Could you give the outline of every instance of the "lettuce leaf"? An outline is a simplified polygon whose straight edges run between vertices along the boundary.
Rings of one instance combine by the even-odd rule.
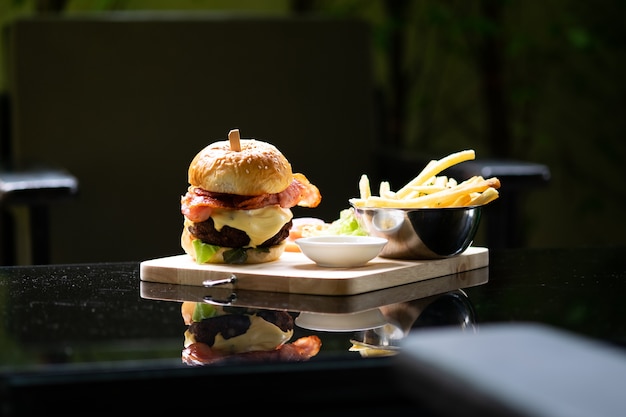
[[[268,248],[261,247],[257,248],[235,248],[227,250],[223,254],[223,259],[226,264],[241,264],[246,262],[248,255],[248,251],[252,250],[264,252],[269,252]],[[220,248],[220,246],[213,245],[202,242],[200,239],[194,239],[192,243],[195,252],[197,264],[203,264],[213,257]]]
[[[360,225],[353,209],[348,207],[340,212],[340,216],[337,220],[333,221],[325,232],[326,234],[341,235],[351,235],[364,236],[368,235],[367,231]]]
[[[204,243],[199,239],[194,239],[192,242],[196,257],[196,264],[204,264],[219,250],[219,246],[212,245]]]
[[[197,302],[192,317],[193,322],[199,322],[204,319],[213,317],[217,315],[217,311],[216,307],[206,303]]]

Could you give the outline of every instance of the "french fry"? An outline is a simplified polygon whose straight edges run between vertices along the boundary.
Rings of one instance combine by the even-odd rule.
[[[460,196],[451,204],[450,203],[450,207],[461,207],[465,206],[470,205],[472,198],[470,194],[464,194]]]
[[[369,179],[367,175],[363,174],[360,179],[359,184],[359,190],[361,199],[368,199],[371,195],[371,190],[370,186]]]
[[[477,205],[484,205],[498,198],[501,184],[498,178],[494,177],[486,179],[481,176],[474,176],[459,183],[456,179],[439,174],[444,170],[458,163],[475,158],[474,150],[466,150],[451,154],[439,160],[431,160],[420,173],[396,192],[391,190],[389,182],[385,181],[380,183],[378,196],[372,195],[369,180],[366,174],[362,175],[359,184],[360,198],[349,199],[350,203],[357,207],[416,208],[423,207],[453,207]]]
[[[475,154],[474,150],[464,150],[449,155],[439,160],[430,161],[424,169],[412,180],[395,193],[399,198],[403,198],[408,192],[408,187],[416,185],[421,185],[428,179],[438,174],[442,171],[452,166],[465,161],[475,159]]]
[[[416,186],[410,187],[410,189],[411,193],[406,195],[406,198],[409,198],[409,195],[420,194],[430,194],[436,192],[443,191],[448,187],[442,186],[428,185],[425,185],[421,186]]]
[[[392,198],[396,195],[392,192],[390,188],[390,183],[387,181],[383,181],[380,183],[379,190],[379,195],[382,196]]]
[[[365,199],[353,199],[349,201],[358,207],[380,207],[403,208],[432,207],[444,207],[449,206],[461,196],[475,192],[482,192],[491,187],[496,188],[500,188],[500,182],[495,176],[489,179],[458,186],[441,191],[411,199],[397,199],[386,198],[379,196],[371,196]]]
[[[488,188],[483,192],[478,194],[472,198],[468,205],[483,205],[488,203],[498,198],[500,193],[494,188]]]
[[[481,176],[474,176],[460,183],[459,185],[465,185],[475,183],[477,183],[484,180],[485,179]]]
[[[436,176],[433,182],[433,186],[438,187],[447,187],[448,181],[448,177],[446,176],[438,176],[437,178]]]

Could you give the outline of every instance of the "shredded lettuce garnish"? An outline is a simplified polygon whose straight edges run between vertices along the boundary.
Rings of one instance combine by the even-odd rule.
[[[332,222],[324,232],[325,234],[340,235],[351,235],[364,236],[368,235],[367,231],[362,228],[352,208],[348,208],[341,211],[338,219]]]

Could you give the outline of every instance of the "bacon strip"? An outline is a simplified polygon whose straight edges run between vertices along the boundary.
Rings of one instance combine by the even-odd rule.
[[[231,360],[245,362],[263,362],[280,361],[284,362],[299,361],[305,361],[317,355],[321,348],[321,340],[318,336],[310,335],[298,339],[293,342],[282,345],[273,350],[263,351],[253,351],[227,355],[222,354],[212,351],[210,347],[203,343],[194,343],[183,349],[181,357],[183,363],[192,366],[197,366],[214,364],[224,362]]]
[[[261,208],[272,205],[279,205],[284,208],[290,208],[297,205],[305,207],[315,207],[321,202],[321,195],[317,187],[310,183],[303,174],[296,173],[291,184],[282,192],[274,194],[264,194],[256,196],[245,196],[230,194],[209,192],[198,187],[190,187],[187,193],[181,199],[181,212],[185,217],[193,222],[202,222],[209,218],[213,209],[218,208],[249,210]]]
[[[313,208],[318,206],[321,201],[321,195],[318,188],[309,182],[309,181],[303,174],[299,173],[294,173],[294,180],[298,185],[300,193],[299,198],[297,205],[304,207],[308,207]]]

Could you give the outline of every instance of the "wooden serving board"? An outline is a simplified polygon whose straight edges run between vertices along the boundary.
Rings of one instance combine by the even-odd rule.
[[[153,300],[179,302],[190,301],[249,308],[332,314],[351,314],[385,306],[431,297],[452,291],[481,285],[488,282],[489,274],[488,267],[479,268],[393,287],[352,295],[322,295],[257,291],[215,287],[211,288],[196,286],[140,281],[140,294],[142,298]]]
[[[197,286],[219,287],[247,290],[319,295],[353,295],[406,284],[487,266],[489,261],[488,248],[478,247],[470,247],[462,254],[449,258],[431,260],[405,261],[378,257],[361,267],[353,268],[334,268],[320,267],[300,253],[285,252],[278,261],[251,265],[210,264],[198,265],[186,254],[143,261],[140,265],[140,279],[144,281]]]

